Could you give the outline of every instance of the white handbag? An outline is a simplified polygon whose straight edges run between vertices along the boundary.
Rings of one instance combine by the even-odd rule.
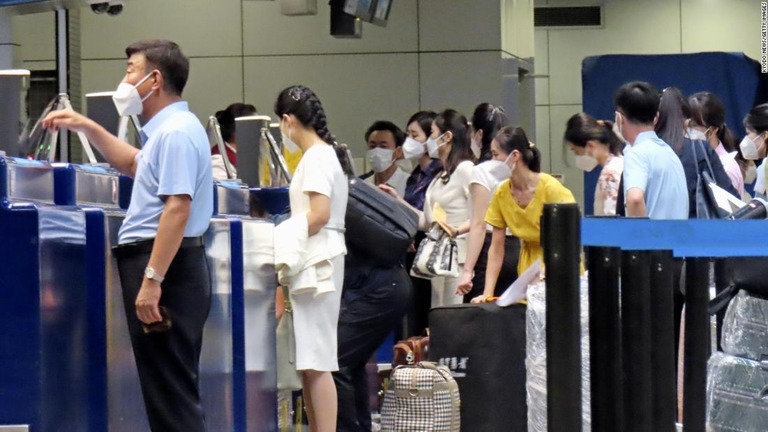
[[[456,278],[459,276],[458,249],[455,239],[450,236],[439,225],[435,224],[419,245],[415,255],[411,272],[413,276],[430,279],[434,277],[452,277]]]

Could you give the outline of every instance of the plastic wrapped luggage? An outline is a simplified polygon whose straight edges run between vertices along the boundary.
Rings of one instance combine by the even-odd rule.
[[[526,325],[527,331],[527,354],[525,362],[527,373],[527,389],[528,421],[527,430],[531,432],[547,432],[547,378],[546,319],[546,304],[545,281],[530,285],[527,292],[528,304]],[[582,395],[583,431],[589,431],[591,427],[590,370],[588,280],[586,274],[580,278],[581,283],[582,379]]]
[[[713,432],[764,432],[768,427],[768,401],[766,397],[768,390],[768,369],[765,364],[756,361],[732,356],[718,352],[711,357],[708,364],[709,371],[708,375],[707,398],[707,430]]]
[[[723,322],[722,341],[722,349],[726,354],[760,361],[764,356],[768,356],[768,299],[753,296],[745,291],[739,291],[728,306]]]
[[[525,387],[525,306],[519,304],[500,309],[495,303],[478,304],[466,304],[435,308],[431,310],[429,319],[431,332],[429,359],[449,367],[458,384],[462,402],[461,409],[461,431],[523,431],[527,429],[527,413]]]

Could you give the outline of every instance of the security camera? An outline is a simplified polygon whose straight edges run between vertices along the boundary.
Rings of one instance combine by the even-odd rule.
[[[88,4],[90,4],[91,9],[94,13],[101,14],[106,13],[113,16],[121,13],[123,9],[124,5],[124,0],[111,0],[107,1],[101,0],[86,0]]]
[[[109,7],[107,11],[107,14],[113,16],[120,14],[123,10],[124,6],[124,1],[122,0],[111,0],[109,3]]]
[[[92,11],[97,14],[102,14],[108,11],[110,7],[110,6],[109,2],[101,1],[87,0],[90,5]]]

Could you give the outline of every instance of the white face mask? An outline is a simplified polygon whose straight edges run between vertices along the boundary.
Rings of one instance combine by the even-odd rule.
[[[481,155],[481,143],[477,140],[474,138],[472,138],[471,143],[471,150],[476,159],[479,159]]]
[[[371,163],[373,171],[377,173],[384,172],[392,166],[393,162],[393,157],[394,151],[390,149],[380,148],[373,148],[375,149],[370,149],[366,152],[366,156],[369,162]]]
[[[692,128],[688,128],[687,131],[688,137],[693,140],[703,140],[707,141],[708,140],[705,132]]]
[[[426,143],[428,153],[431,158],[439,158],[439,148],[445,145],[445,143],[439,145],[438,142],[445,134],[443,134],[434,139],[430,137]]]
[[[503,162],[494,160],[488,162],[493,162],[489,169],[489,174],[499,181],[505,180],[511,177],[513,172],[513,168],[508,165],[510,159],[512,155],[511,153]]]
[[[576,167],[586,172],[590,172],[596,168],[599,162],[593,157],[585,153],[584,155],[575,155],[575,163]]]
[[[418,141],[408,136],[402,146],[403,152],[403,157],[406,159],[416,159],[421,157],[425,152],[425,144]]]
[[[137,88],[153,74],[150,72],[135,85],[130,84],[122,81],[118,86],[112,97],[116,108],[120,116],[140,115],[143,111],[143,103],[147,98],[151,96],[154,90],[150,91],[143,99],[140,95]]]
[[[291,153],[297,152],[300,148],[290,137],[291,133],[290,126],[288,128],[288,134],[287,134],[281,130],[281,134],[282,142],[286,149]]]
[[[743,139],[740,144],[740,147],[743,157],[748,160],[759,160],[759,150],[757,146],[753,140],[747,135]]]
[[[744,183],[747,184],[751,184],[756,181],[757,175],[757,170],[755,165],[754,164],[750,164],[745,171],[744,179]]]

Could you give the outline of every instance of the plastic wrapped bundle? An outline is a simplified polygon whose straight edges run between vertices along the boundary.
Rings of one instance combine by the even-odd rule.
[[[526,358],[528,417],[528,432],[547,432],[547,393],[546,370],[546,319],[545,282],[540,282],[529,286],[527,294],[528,303],[526,325]],[[589,355],[589,324],[588,281],[586,275],[581,278],[581,310],[582,396],[583,430],[588,432],[591,428],[591,421]]]
[[[764,398],[768,384],[768,372],[756,361],[732,356],[718,352],[711,357],[708,365],[709,369],[707,391],[708,400],[707,407],[707,430],[713,432],[753,432],[765,431],[768,424],[768,401]]]
[[[747,291],[741,290],[729,305],[723,322],[722,343],[723,350],[726,354],[756,360],[760,360],[762,356],[768,355],[768,300],[749,295]]]

